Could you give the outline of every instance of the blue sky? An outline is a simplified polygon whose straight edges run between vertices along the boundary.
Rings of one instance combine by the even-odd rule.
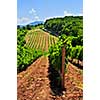
[[[44,21],[49,18],[56,17],[61,17],[73,15],[82,15],[83,11],[83,0],[17,0],[17,24],[26,24],[30,22],[41,20]]]

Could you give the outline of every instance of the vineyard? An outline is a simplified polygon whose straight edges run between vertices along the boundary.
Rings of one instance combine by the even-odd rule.
[[[28,33],[26,36],[26,46],[33,49],[35,48],[36,50],[47,51],[49,47],[57,42],[58,38],[49,34],[49,33],[43,31],[39,29],[35,29],[37,30],[33,30],[29,32]]]
[[[83,100],[83,89],[82,91],[83,85],[83,44],[82,21],[82,17],[66,17],[62,19],[58,18],[51,19],[46,21],[42,27],[43,28],[38,28],[42,26],[41,25],[36,27],[29,26],[23,29],[24,28],[18,28],[17,31],[17,69],[18,73],[17,77],[18,81],[17,83],[18,85],[17,90],[18,88],[18,100]],[[44,27],[46,31],[43,30]],[[65,85],[62,85],[62,81],[63,83]],[[63,65],[63,70],[62,68]]]
[[[17,48],[17,62],[18,66],[17,67],[18,73],[21,71],[26,69],[28,65],[29,65],[35,60],[39,57],[43,55],[44,55],[44,53],[48,52],[48,48],[52,45],[56,43],[58,40],[58,38],[49,34],[50,33],[45,32],[40,29],[26,30],[20,29],[22,30],[18,30],[18,32],[17,39],[18,37],[17,45],[18,43]]]

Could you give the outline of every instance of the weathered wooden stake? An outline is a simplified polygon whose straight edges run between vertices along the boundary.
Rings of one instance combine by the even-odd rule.
[[[62,48],[62,63],[61,74],[61,78],[62,80],[61,81],[62,89],[66,88],[65,87],[65,71],[64,73],[65,65],[65,44]]]

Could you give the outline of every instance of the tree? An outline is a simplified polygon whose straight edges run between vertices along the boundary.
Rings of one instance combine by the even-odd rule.
[[[28,25],[25,27],[29,30],[31,30],[31,25]]]
[[[20,25],[17,25],[17,29],[20,29]]]

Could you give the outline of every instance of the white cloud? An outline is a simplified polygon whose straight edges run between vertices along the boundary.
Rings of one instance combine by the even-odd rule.
[[[31,20],[30,19],[26,17],[21,17],[23,18],[18,18],[17,21],[18,24],[22,24],[27,23]]]
[[[32,8],[29,12],[31,14],[36,14],[36,10]]]
[[[33,8],[28,12],[31,14],[32,14],[33,20],[37,20],[35,21],[40,20],[39,16],[37,15],[37,11]]]
[[[66,12],[68,11],[64,11],[64,16],[72,16],[74,14],[70,13]]]
[[[40,20],[39,17],[40,16],[36,16],[35,15],[34,20]]]
[[[33,21],[39,21],[40,19],[38,15],[37,14],[36,10],[32,8],[29,12],[30,15],[31,13],[31,18],[23,17],[17,19],[17,24],[27,24]]]
[[[32,8],[32,12],[35,13],[36,13],[36,10]]]
[[[79,13],[74,14],[76,13],[69,13],[68,11],[64,11],[64,16],[82,16],[84,15],[80,13],[78,14]]]
[[[47,17],[43,20],[46,21],[48,19],[54,18],[65,17],[63,16],[54,16],[50,17]]]

